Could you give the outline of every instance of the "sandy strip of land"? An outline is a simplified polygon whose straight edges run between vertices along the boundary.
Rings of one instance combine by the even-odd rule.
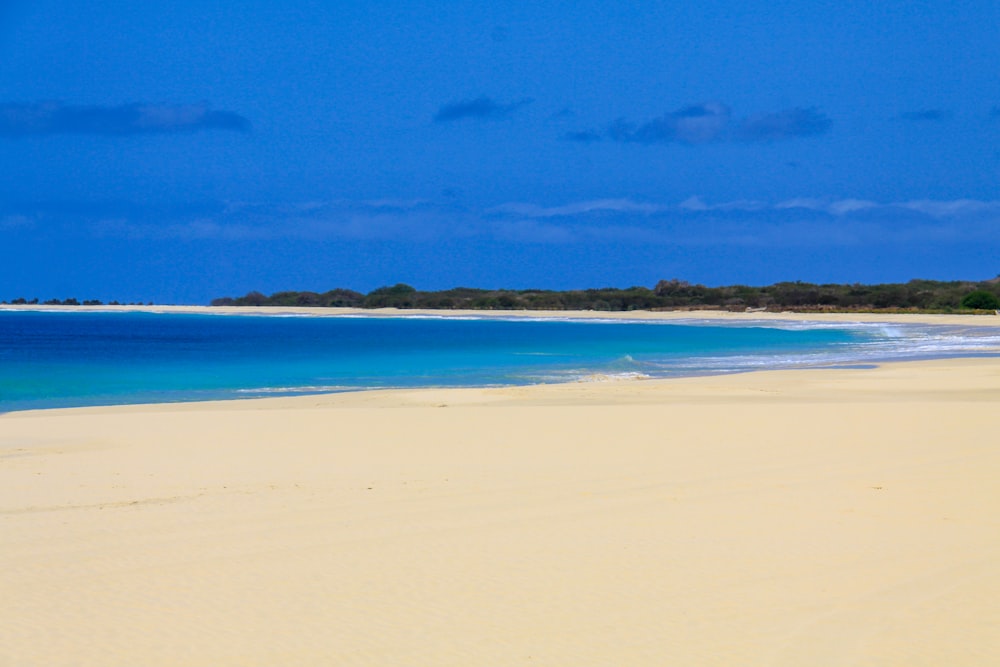
[[[618,311],[570,310],[566,311],[522,310],[445,310],[382,308],[374,309],[346,308],[282,307],[216,306],[181,305],[143,306],[68,306],[0,305],[0,310],[73,312],[137,312],[189,314],[248,315],[290,315],[328,317],[439,317],[617,319],[626,320],[713,320],[744,323],[789,321],[843,323],[861,322],[876,323],[900,323],[1000,327],[1000,317],[990,314],[869,313],[733,312],[720,310]]]
[[[789,665],[986,665],[1000,657],[1000,430],[1000,359],[896,363],[877,369],[782,371],[719,377],[489,389],[375,392],[254,401],[9,413],[0,419],[0,664],[61,666],[252,665]]]

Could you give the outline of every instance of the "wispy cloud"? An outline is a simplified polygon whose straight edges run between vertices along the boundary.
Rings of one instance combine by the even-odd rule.
[[[707,102],[687,106],[641,123],[620,119],[613,121],[603,131],[584,130],[567,133],[562,136],[567,140],[588,143],[606,139],[617,142],[648,145],[676,143],[690,145],[697,145],[722,142],[764,142],[819,135],[828,131],[832,124],[831,119],[815,108],[796,108],[738,119],[734,117],[729,107],[719,102]]]
[[[438,123],[467,119],[494,120],[508,117],[518,109],[534,101],[528,97],[508,104],[501,104],[488,97],[483,96],[477,98],[449,103],[442,106],[434,117],[434,121]]]
[[[869,209],[878,208],[879,204],[874,201],[855,199],[824,200],[808,198],[797,198],[780,202],[774,205],[777,210],[793,210],[797,209],[821,211],[837,216],[841,216]]]
[[[664,210],[662,206],[653,204],[633,201],[629,199],[601,199],[576,202],[560,206],[554,206],[546,207],[528,203],[508,203],[494,208],[487,212],[519,215],[531,218],[565,217],[584,214],[607,213],[636,213],[649,214]]]
[[[731,124],[730,108],[720,103],[710,102],[685,107],[637,125],[622,119],[615,120],[605,131],[605,136],[613,141],[649,144],[678,142],[688,144],[703,144],[721,139]]]
[[[694,211],[723,212],[728,211],[756,212],[765,211],[815,211],[835,217],[844,217],[863,212],[869,212],[878,215],[892,214],[896,215],[907,212],[918,213],[926,217],[941,220],[964,218],[990,219],[1000,223],[1000,200],[988,201],[967,199],[947,200],[914,200],[886,203],[881,203],[869,200],[849,198],[844,199],[796,198],[770,203],[754,200],[740,200],[708,204],[698,197],[693,197],[680,203],[679,208]]]
[[[755,200],[741,200],[712,204],[705,203],[699,196],[693,196],[681,202],[677,208],[688,211],[757,211],[768,207],[767,203]]]
[[[558,238],[563,242],[633,242],[687,246],[821,247],[827,244],[838,246],[898,242],[979,240],[992,243],[996,227],[1000,222],[1000,201],[956,200],[925,200],[882,203],[859,199],[798,198],[774,202],[743,200],[708,203],[697,196],[675,204],[636,202],[628,199],[585,201],[550,207],[521,203],[496,207],[488,212],[508,222],[513,219],[534,222],[545,218],[544,232],[535,242]],[[535,228],[524,223],[517,229],[526,234]],[[555,227],[564,230],[558,236]]]
[[[237,243],[282,240],[392,244],[431,244],[473,239],[510,244],[574,244],[715,247],[810,248],[915,242],[977,243],[996,248],[996,230],[1000,222],[1000,201],[960,200],[919,200],[883,203],[860,199],[797,198],[773,202],[754,200],[707,202],[694,196],[679,203],[644,202],[626,198],[576,201],[554,206],[520,201],[480,209],[428,201],[311,201],[295,203],[216,202],[168,206],[137,203],[0,205],[0,234],[14,244],[22,234],[37,236],[120,238],[157,241]]]
[[[0,136],[13,137],[43,136],[64,134],[118,136],[185,133],[213,130],[246,132],[250,129],[250,122],[235,112],[214,110],[204,105],[181,105],[129,104],[114,106],[77,106],[56,102],[33,103],[0,103]]]
[[[930,200],[914,200],[898,204],[898,206],[911,210],[921,212],[936,218],[951,218],[978,215],[992,216],[1000,223],[1000,201],[984,201],[964,199],[946,201]]]

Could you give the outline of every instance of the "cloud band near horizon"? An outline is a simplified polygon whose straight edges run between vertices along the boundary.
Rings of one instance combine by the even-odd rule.
[[[22,137],[60,135],[66,134],[75,135],[119,136],[189,133],[200,131],[229,131],[246,132],[250,130],[250,121],[235,112],[214,110],[205,105],[165,105],[133,103],[115,106],[87,106],[69,105],[59,102],[17,103],[0,103],[0,137]]]
[[[707,102],[687,106],[641,123],[636,123],[619,118],[600,131],[586,130],[567,133],[563,138],[572,141],[586,143],[604,140],[647,145],[675,143],[689,145],[730,142],[765,142],[820,135],[826,133],[832,125],[832,120],[815,107],[789,109],[773,113],[761,114],[738,119],[734,118],[729,107],[719,102]]]
[[[73,237],[114,238],[187,241],[252,242],[281,240],[435,244],[476,239],[521,245],[611,244],[645,246],[715,246],[797,248],[916,242],[968,243],[972,240],[993,245],[1000,215],[1000,201],[956,200],[919,200],[884,203],[855,199],[794,199],[775,202],[739,201],[709,204],[694,196],[676,205],[618,199],[572,202],[555,207],[520,202],[480,209],[428,202],[339,201],[277,204],[209,202],[198,205],[160,207],[142,204],[0,205],[0,234],[13,239],[24,233]]]

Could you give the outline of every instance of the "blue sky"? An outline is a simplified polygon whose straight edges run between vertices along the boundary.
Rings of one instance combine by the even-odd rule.
[[[672,277],[711,285],[792,280],[854,282],[992,278],[1000,272],[1000,7],[994,0],[854,2],[548,2],[184,2],[0,1],[0,299],[68,297],[192,303],[258,290],[353,288],[362,291],[402,281],[426,290],[460,286],[569,288],[644,285]]]

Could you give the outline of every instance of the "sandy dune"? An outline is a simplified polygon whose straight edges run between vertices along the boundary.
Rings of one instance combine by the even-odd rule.
[[[875,370],[786,371],[721,377],[478,390],[395,391],[239,402],[24,412],[0,415],[0,666],[270,665],[985,665],[1000,660],[1000,410],[1000,359],[898,363]]]

